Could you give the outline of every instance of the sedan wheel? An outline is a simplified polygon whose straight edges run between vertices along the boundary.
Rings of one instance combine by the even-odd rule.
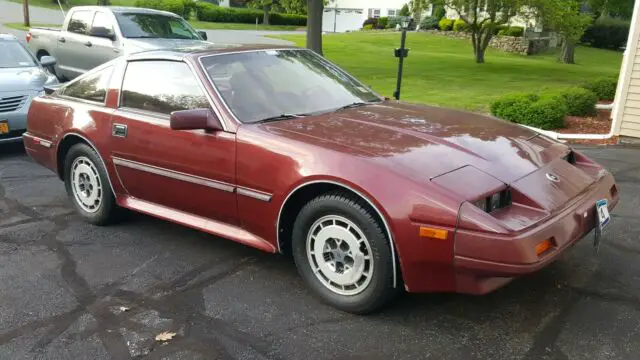
[[[374,311],[386,304],[396,295],[400,286],[394,289],[394,258],[391,251],[391,246],[383,227],[370,206],[360,198],[341,192],[335,192],[319,196],[308,203],[300,210],[293,227],[292,238],[292,251],[299,273],[316,296],[325,302],[341,310],[361,314]]]
[[[84,219],[93,224],[100,225],[106,224],[116,219],[121,214],[115,202],[115,197],[111,189],[108,176],[99,156],[91,147],[83,143],[79,143],[71,147],[66,155],[64,165],[64,176],[65,186],[69,197],[78,212]]]
[[[374,265],[370,244],[360,228],[344,217],[335,215],[329,215],[319,219],[312,225],[307,237],[307,255],[313,271],[318,280],[328,289],[340,295],[354,295],[363,291],[371,281]]]
[[[78,205],[85,211],[90,213],[94,213],[99,210],[102,198],[102,186],[98,171],[94,163],[86,157],[80,156],[75,159],[71,166],[71,177],[73,194]]]

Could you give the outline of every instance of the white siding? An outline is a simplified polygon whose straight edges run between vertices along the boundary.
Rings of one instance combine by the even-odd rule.
[[[629,55],[633,56],[633,63],[629,77],[627,91],[622,93],[622,107],[621,111],[622,115],[619,131],[619,135],[634,137],[640,137],[640,55],[638,52],[638,48],[640,48],[640,41],[631,50],[635,52]]]

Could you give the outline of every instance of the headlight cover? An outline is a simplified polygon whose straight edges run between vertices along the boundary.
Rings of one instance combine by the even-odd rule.
[[[501,191],[492,194],[486,197],[480,198],[470,202],[485,212],[490,213],[493,211],[510,206],[512,202],[512,198],[510,189],[508,188]]]

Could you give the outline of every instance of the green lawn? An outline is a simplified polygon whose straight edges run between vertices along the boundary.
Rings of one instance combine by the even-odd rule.
[[[470,43],[464,40],[454,39],[423,33],[408,33],[407,47],[411,49],[409,56],[405,61],[402,91],[402,100],[426,103],[477,111],[486,111],[492,99],[508,92],[537,91],[543,88],[565,87],[580,83],[594,77],[615,75],[619,70],[623,53],[584,47],[576,49],[576,66],[557,63],[555,52],[529,56],[521,56],[488,49],[485,64],[479,65],[474,62]],[[399,33],[369,33],[358,32],[346,34],[330,34],[323,37],[324,55],[382,94],[391,97],[395,88],[398,63],[393,54],[393,49],[399,46],[400,37]],[[301,46],[305,46],[305,37],[298,35],[277,36],[292,41]]]
[[[30,6],[44,7],[49,8],[55,9],[59,9],[59,5],[52,0],[28,0]],[[97,1],[85,0],[71,0],[67,2],[71,5],[67,7],[62,0],[64,11],[68,10],[70,7],[84,5],[96,5]],[[111,5],[118,6],[134,6],[136,0],[111,0]],[[16,3],[23,3],[23,0],[7,0]]]
[[[2,25],[8,28],[19,30],[28,31],[30,27],[25,26],[21,23],[3,23]],[[31,27],[36,27],[55,28],[60,28],[61,26],[57,24],[31,24],[32,25]]]

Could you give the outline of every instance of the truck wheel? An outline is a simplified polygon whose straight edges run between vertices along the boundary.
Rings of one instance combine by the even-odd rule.
[[[117,219],[120,211],[116,204],[114,195],[111,189],[108,176],[97,153],[89,146],[83,143],[79,143],[70,148],[65,158],[64,169],[64,178],[66,190],[69,197],[78,213],[88,222],[97,225],[105,225]]]
[[[393,258],[388,240],[383,229],[365,203],[359,199],[341,192],[332,192],[318,197],[306,204],[300,212],[294,224],[292,242],[292,251],[299,273],[311,289],[321,300],[343,311],[360,314],[372,312],[389,303],[398,292],[393,286]]]

